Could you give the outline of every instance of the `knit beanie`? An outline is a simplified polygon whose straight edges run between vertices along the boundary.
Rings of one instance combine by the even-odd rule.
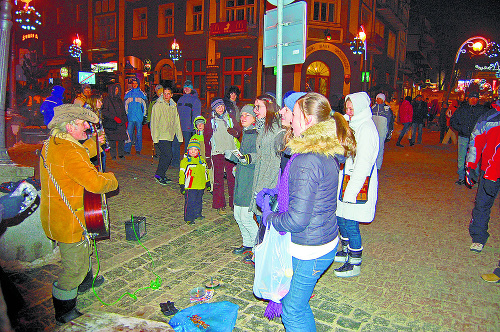
[[[193,138],[191,138],[188,144],[187,149],[188,151],[191,148],[195,148],[199,150],[199,151],[201,150],[201,146],[199,141],[197,139]]]
[[[298,99],[307,94],[304,92],[295,92],[291,94],[284,99],[285,106],[289,108],[291,110],[293,110],[294,106]]]
[[[378,93],[380,94],[377,94],[376,99],[380,98],[381,99],[384,101],[386,100],[386,96],[382,93]]]
[[[251,115],[255,118],[256,118],[256,115],[254,109],[255,109],[255,105],[253,104],[245,104],[240,111],[241,115],[243,113],[247,113]]]
[[[213,100],[211,104],[211,107],[214,112],[217,108],[217,107],[222,105],[223,106],[225,105],[222,99],[218,98],[218,99]]]
[[[204,124],[206,123],[206,119],[202,116],[200,116],[202,115],[198,116],[194,119],[193,123],[195,127],[196,128],[199,123],[203,123]]]

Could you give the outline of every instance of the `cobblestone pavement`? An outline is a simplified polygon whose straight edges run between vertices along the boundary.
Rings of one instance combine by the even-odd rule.
[[[481,254],[469,252],[470,239],[467,228],[476,191],[456,185],[456,147],[452,145],[436,145],[439,133],[424,130],[424,144],[409,147],[405,138],[405,148],[395,147],[395,139],[386,145],[384,164],[379,177],[379,198],[375,222],[361,226],[364,248],[362,271],[360,277],[340,279],[335,277],[331,268],[318,282],[311,303],[319,331],[500,331],[500,284],[487,284],[479,277],[483,273],[490,273],[497,263],[500,255],[499,203],[494,205],[490,226],[491,237]],[[108,170],[115,172],[120,184],[119,194],[108,199],[111,218],[111,239],[98,242],[97,247],[101,273],[108,281],[95,291],[104,304],[91,292],[78,297],[78,308],[83,312],[107,312],[162,322],[170,320],[159,311],[159,302],[174,301],[179,310],[189,306],[189,290],[214,278],[223,281],[212,301],[228,300],[239,305],[238,318],[235,331],[285,331],[279,319],[270,322],[262,316],[266,305],[252,294],[253,267],[241,262],[242,257],[231,254],[231,249],[240,245],[241,239],[237,225],[232,217],[219,217],[211,207],[211,194],[204,195],[204,220],[193,225],[186,225],[182,218],[183,198],[179,193],[176,182],[163,187],[153,180],[156,162],[148,155],[130,155],[124,160],[108,160]],[[7,271],[27,301],[27,307],[20,312],[17,331],[51,331],[55,329],[51,296],[51,283],[55,280],[60,268],[56,262],[39,268],[25,271]],[[147,217],[147,235],[141,240],[144,247],[134,241],[126,241],[124,223],[131,215]],[[162,283],[158,288],[150,286],[158,274]],[[177,179],[177,171],[170,168],[167,176]],[[137,299],[126,296],[120,299],[125,292],[134,293]],[[98,264],[94,255],[94,270]]]

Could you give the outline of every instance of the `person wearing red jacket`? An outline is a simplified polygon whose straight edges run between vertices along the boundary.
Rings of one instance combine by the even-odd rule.
[[[413,116],[413,108],[411,104],[412,98],[411,96],[407,96],[403,102],[401,104],[399,110],[399,115],[400,123],[404,124],[403,125],[403,128],[399,136],[397,141],[396,146],[403,147],[404,147],[401,143],[401,141],[404,137],[407,132],[410,128],[412,124]],[[411,139],[410,142],[411,144]]]
[[[479,177],[478,188],[475,201],[475,205],[472,211],[472,217],[469,227],[469,232],[472,239],[472,243],[470,250],[476,252],[481,252],[489,236],[488,230],[491,208],[500,189],[500,102],[498,101],[492,105],[493,109],[480,116],[475,125],[471,135],[466,160],[466,186],[471,189]],[[477,176],[476,170],[480,164],[479,176]]]

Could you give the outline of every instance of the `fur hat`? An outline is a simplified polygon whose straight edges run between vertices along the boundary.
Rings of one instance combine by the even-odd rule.
[[[381,99],[384,101],[386,100],[386,96],[382,93],[378,93],[380,94],[377,94],[376,99],[380,98]]]
[[[195,148],[199,150],[199,151],[201,150],[201,146],[199,141],[197,139],[193,138],[191,138],[188,144],[187,149],[188,151],[191,148]]]
[[[255,118],[256,118],[255,109],[255,105],[253,104],[247,104],[243,106],[240,111],[240,114],[245,113],[247,113],[251,115]]]
[[[76,104],[64,104],[54,108],[54,116],[48,125],[49,130],[53,128],[58,124],[63,122],[75,120],[79,119],[95,123],[99,121],[97,114],[92,111]]]
[[[186,80],[184,83],[184,88],[188,87],[189,88],[193,89],[193,85],[191,81],[192,80]]]
[[[218,106],[225,106],[225,105],[222,99],[218,98],[216,99],[214,99],[211,104],[211,108],[214,112],[216,110]]]
[[[285,106],[289,108],[291,110],[293,110],[294,106],[298,99],[307,94],[304,92],[295,92],[289,95],[290,96],[285,97],[284,102]]]

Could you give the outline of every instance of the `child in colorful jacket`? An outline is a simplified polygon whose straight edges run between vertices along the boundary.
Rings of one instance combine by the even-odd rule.
[[[188,144],[186,154],[180,163],[179,180],[180,192],[185,196],[184,211],[184,221],[188,224],[194,224],[196,220],[200,220],[204,218],[202,215],[202,200],[205,187],[210,191],[209,171],[206,163],[200,154],[201,147],[199,141],[192,138]]]

